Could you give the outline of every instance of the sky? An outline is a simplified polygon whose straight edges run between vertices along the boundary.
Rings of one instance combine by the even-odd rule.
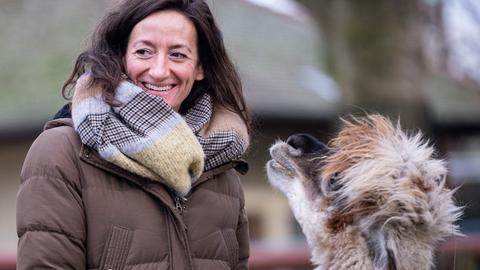
[[[460,79],[466,75],[470,78],[480,83],[480,0],[444,0],[444,23],[447,42],[449,46],[450,53],[448,61],[449,68],[452,73]]]
[[[450,71],[457,77],[461,79],[466,76],[480,83],[480,0],[443,0],[444,4],[444,20],[445,32],[450,53],[448,61]],[[298,18],[303,17],[304,13],[301,6],[295,0],[244,0],[264,7],[279,13]]]
[[[300,17],[304,15],[304,13],[302,9],[302,6],[297,3],[296,1],[292,0],[245,0],[245,1],[253,3],[257,5],[265,7],[279,13],[295,17]]]

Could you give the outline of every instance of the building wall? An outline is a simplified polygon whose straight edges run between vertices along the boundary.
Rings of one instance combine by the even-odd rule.
[[[254,129],[251,139],[251,148],[246,157],[249,164],[249,171],[246,175],[241,177],[245,191],[247,212],[251,222],[252,242],[257,243],[262,243],[272,247],[280,247],[288,245],[296,241],[299,236],[298,228],[286,200],[282,195],[271,188],[266,177],[265,164],[269,159],[268,149],[275,141],[280,139],[285,140],[290,134],[307,132],[325,138],[329,133],[331,127],[328,123],[319,121],[310,123],[299,121],[266,121],[262,123],[258,123]],[[15,225],[15,200],[20,178],[20,173],[23,160],[34,138],[33,136],[19,139],[13,138],[0,140],[0,170],[1,174],[0,203],[0,253],[15,253],[17,239]]]
[[[265,169],[265,164],[270,158],[268,150],[273,143],[278,140],[285,140],[291,135],[297,133],[309,133],[326,142],[333,129],[332,122],[322,121],[318,120],[308,121],[296,119],[260,119],[255,120],[251,137],[251,147],[246,156],[250,169],[247,175],[242,177],[246,195],[247,211],[251,221],[250,228],[252,241],[256,243],[260,242],[271,247],[283,248],[288,245],[295,244],[298,240],[303,241],[303,237],[289,207],[285,197],[271,187],[268,182]]]
[[[251,150],[247,156],[250,166],[250,172],[242,178],[246,193],[247,209],[251,222],[252,241],[265,242],[279,246],[288,244],[298,230],[285,199],[268,185],[264,167],[268,158],[268,147],[279,138],[285,139],[292,133],[308,131],[322,135],[325,131],[324,123],[297,121],[301,114],[314,109],[321,113],[333,104],[315,103],[322,100],[315,93],[299,86],[297,77],[299,70],[291,69],[303,66],[315,67],[318,58],[314,52],[317,46],[313,25],[297,19],[274,13],[241,0],[211,0],[212,9],[224,33],[227,48],[238,66],[244,82],[247,98],[257,112],[268,107],[271,114],[280,113],[285,116],[296,114],[297,120],[278,119],[273,121],[264,119],[255,121]],[[52,0],[7,0],[0,2],[0,22],[8,27],[0,27],[0,44],[0,76],[3,86],[0,95],[0,164],[1,179],[0,194],[0,253],[14,253],[16,248],[15,213],[15,199],[18,188],[21,165],[34,136],[18,138],[16,132],[32,133],[43,125],[65,101],[61,98],[60,88],[70,72],[76,56],[85,46],[94,25],[104,13],[106,8],[118,0],[99,0],[58,1]],[[279,28],[283,31],[272,31]],[[279,103],[272,102],[273,98]]]
[[[33,139],[34,138],[25,138],[23,139],[16,139],[0,140],[0,170],[1,174],[0,201],[0,254],[11,254],[15,252],[17,240],[15,225],[15,201],[20,179],[20,172],[23,160]]]

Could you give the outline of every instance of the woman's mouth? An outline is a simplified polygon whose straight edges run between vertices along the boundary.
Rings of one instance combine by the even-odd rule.
[[[155,85],[147,83],[143,83],[144,88],[147,90],[157,92],[166,92],[174,88],[175,86],[175,84],[159,85]]]

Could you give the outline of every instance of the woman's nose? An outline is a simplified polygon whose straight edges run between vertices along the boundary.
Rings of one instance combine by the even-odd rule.
[[[157,56],[152,62],[150,67],[149,68],[149,75],[153,78],[160,80],[165,78],[169,76],[170,71],[167,58],[162,56]]]

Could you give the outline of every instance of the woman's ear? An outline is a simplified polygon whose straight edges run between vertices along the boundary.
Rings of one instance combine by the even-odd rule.
[[[204,73],[204,72],[203,68],[201,64],[200,63],[197,67],[196,73],[195,80],[199,81],[204,79],[205,78]]]
[[[127,70],[125,69],[127,69],[126,64],[126,57],[124,54],[124,57],[123,55],[121,59],[122,63],[122,78],[125,79],[126,79],[125,77],[129,78],[128,77],[126,74]]]
[[[124,72],[126,73],[127,68],[126,55],[123,55],[121,59],[122,61]]]

